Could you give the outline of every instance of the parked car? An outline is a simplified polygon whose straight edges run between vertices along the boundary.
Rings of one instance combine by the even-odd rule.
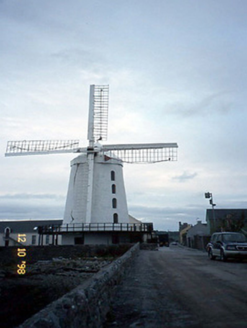
[[[225,261],[229,258],[246,258],[247,260],[247,242],[246,237],[242,233],[234,232],[220,232],[218,233],[214,233],[211,237],[210,243],[207,246],[208,255],[211,260],[214,260],[218,256],[221,260]]]

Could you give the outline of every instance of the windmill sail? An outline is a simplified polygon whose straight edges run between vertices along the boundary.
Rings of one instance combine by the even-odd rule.
[[[76,152],[79,146],[79,140],[25,140],[21,141],[8,141],[5,156],[13,156],[32,155],[62,153],[71,153]]]
[[[91,85],[90,88],[89,112],[88,133],[88,138],[89,142],[93,143],[98,140],[107,140],[108,120],[108,114],[109,92],[109,85]]]
[[[177,161],[177,151],[178,145],[175,143],[151,143],[149,144],[130,144],[108,145],[104,145],[102,148],[104,154],[110,157],[115,157],[119,159],[123,162],[130,163],[153,163],[165,161]]]

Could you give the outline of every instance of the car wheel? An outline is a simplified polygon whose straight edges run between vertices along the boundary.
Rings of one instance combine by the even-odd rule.
[[[221,248],[220,256],[220,260],[226,262],[227,261],[227,257],[225,255],[223,250]]]
[[[211,260],[215,260],[216,257],[213,255],[212,250],[211,248],[208,253],[209,259]]]

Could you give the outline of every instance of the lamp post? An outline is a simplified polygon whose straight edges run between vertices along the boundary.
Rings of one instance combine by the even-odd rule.
[[[215,205],[213,201],[213,197],[212,193],[207,192],[206,194],[205,192],[205,198],[210,200],[209,201],[209,202],[212,206],[212,210],[214,225],[214,230],[216,227],[216,221],[214,208],[216,205],[216,203]]]

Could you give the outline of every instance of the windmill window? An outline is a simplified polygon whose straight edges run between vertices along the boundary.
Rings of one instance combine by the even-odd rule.
[[[114,224],[117,223],[118,223],[118,215],[119,214],[115,213],[114,212],[113,219]]]
[[[117,200],[118,199],[114,198],[112,200],[112,206],[113,208],[117,208]]]
[[[112,184],[112,193],[115,194],[116,192],[116,185],[114,184]]]
[[[111,181],[115,181],[115,171],[111,171]]]

